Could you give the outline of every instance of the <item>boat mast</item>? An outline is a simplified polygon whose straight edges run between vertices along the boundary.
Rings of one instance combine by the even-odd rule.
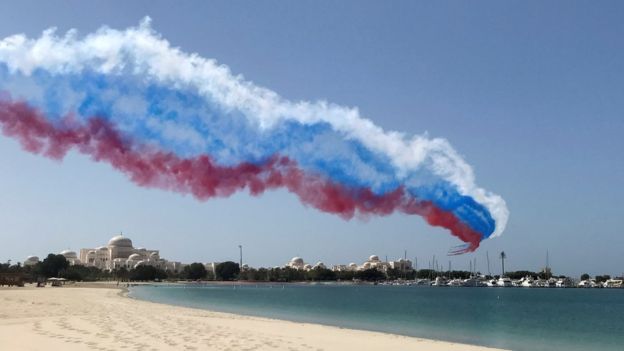
[[[550,279],[552,275],[551,274],[551,270],[549,264],[549,251],[547,248],[546,257],[546,270],[545,274],[548,280],[549,279]]]
[[[488,251],[486,251],[487,265],[488,271],[488,275],[491,276],[490,266],[489,255]]]
[[[477,274],[477,260],[475,256],[474,261],[473,267],[474,275],[475,277]]]

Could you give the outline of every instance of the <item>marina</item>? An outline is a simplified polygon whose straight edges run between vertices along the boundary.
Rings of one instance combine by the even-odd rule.
[[[452,279],[448,280],[442,276],[434,279],[398,280],[386,281],[378,283],[380,285],[405,285],[409,286],[414,285],[423,286],[446,287],[467,287],[520,288],[599,288],[620,289],[624,288],[623,279],[609,279],[603,282],[598,282],[594,279],[583,280],[576,282],[568,278],[534,279],[530,276],[515,280],[506,277],[495,279],[488,279],[484,276],[473,277],[466,279]]]

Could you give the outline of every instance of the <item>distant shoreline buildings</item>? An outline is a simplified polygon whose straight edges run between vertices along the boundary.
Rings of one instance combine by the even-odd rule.
[[[387,261],[381,261],[377,255],[371,255],[367,260],[360,265],[352,262],[347,265],[333,265],[332,270],[337,272],[346,271],[361,271],[369,269],[376,269],[383,272],[387,272],[390,269],[395,269],[401,271],[407,271],[412,270],[412,261],[402,258],[398,260],[386,262]],[[295,269],[307,271],[318,268],[327,268],[325,264],[320,261],[313,265],[305,263],[301,257],[294,257],[284,266]]]
[[[106,245],[93,248],[81,248],[79,254],[71,250],[64,250],[58,253],[65,257],[70,265],[80,265],[88,267],[95,267],[102,270],[112,271],[122,268],[130,270],[142,265],[151,266],[167,271],[178,273],[187,265],[180,262],[167,260],[160,257],[160,251],[155,249],[135,248],[131,239],[121,234],[111,238]],[[413,270],[412,260],[402,258],[392,261],[383,261],[376,255],[372,255],[360,265],[355,263],[332,265],[331,270],[338,272],[350,271],[354,272],[372,269],[376,269],[383,272],[387,272],[391,269],[398,270],[402,272]],[[298,270],[307,271],[319,268],[329,269],[323,262],[319,261],[313,265],[307,263],[300,257],[294,257],[283,266]],[[40,262],[39,256],[29,256],[23,262],[24,266],[33,266]],[[203,263],[209,273],[214,274],[219,262]],[[248,265],[243,264],[242,270],[250,269]]]
[[[123,268],[130,270],[142,265],[155,267],[167,271],[177,273],[181,272],[185,265],[180,262],[167,260],[160,257],[159,250],[142,248],[134,248],[133,244],[131,239],[122,235],[118,235],[113,237],[109,240],[107,245],[94,248],[82,248],[78,257],[75,251],[69,250],[62,251],[58,254],[65,256],[70,265],[80,265],[88,267],[95,267],[102,270],[112,271]],[[39,262],[38,256],[28,256],[24,262],[24,266],[33,266]]]
[[[94,248],[81,248],[79,256],[73,250],[64,250],[59,253],[72,265],[79,265],[87,267],[95,267],[101,270],[111,272],[121,269],[131,270],[141,266],[149,266],[158,268],[166,272],[181,273],[187,265],[176,261],[170,261],[160,257],[160,251],[155,249],[135,248],[131,239],[122,235],[118,235],[111,238],[107,245]],[[588,277],[582,277],[578,284],[570,278],[553,278],[549,267],[544,268],[542,273],[520,271],[526,275],[519,279],[511,279],[507,276],[487,276],[477,273],[475,263],[468,279],[448,276],[444,273],[453,274],[450,270],[445,272],[429,268],[425,271],[434,272],[433,276],[421,279],[410,278],[420,282],[425,281],[434,286],[507,286],[530,287],[609,287],[618,288],[624,286],[623,278],[613,279],[608,275],[604,282]],[[372,255],[359,265],[355,263],[333,265],[330,269],[321,260],[314,264],[306,263],[303,258],[296,256],[282,266],[274,267],[274,269],[287,268],[305,272],[329,269],[335,272],[360,272],[370,270],[376,270],[389,276],[398,272],[402,274],[416,271],[411,260],[404,258],[383,261],[376,255]],[[214,278],[217,273],[217,268],[221,262],[208,262],[203,264],[208,274]],[[41,260],[36,256],[28,256],[23,263],[24,266],[34,267]],[[241,271],[254,270],[247,265],[242,264]],[[467,273],[460,270],[458,273]],[[539,275],[543,274],[545,278]]]

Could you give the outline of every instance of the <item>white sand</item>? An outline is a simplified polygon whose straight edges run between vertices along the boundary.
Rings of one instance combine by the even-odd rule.
[[[88,287],[78,288],[31,288],[18,288],[0,289],[0,350],[112,350],[270,350],[377,350],[486,350],[486,348],[379,333],[229,314],[144,302],[122,296],[121,290]]]

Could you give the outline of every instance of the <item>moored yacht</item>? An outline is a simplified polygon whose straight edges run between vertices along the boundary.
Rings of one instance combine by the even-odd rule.
[[[623,284],[623,280],[621,279],[609,279],[603,283],[603,286],[607,288],[621,288],[624,286]]]
[[[510,278],[506,277],[501,277],[497,280],[496,285],[499,287],[510,287],[512,286],[512,282]]]
[[[545,288],[549,287],[548,282],[547,280],[544,280],[540,278],[534,281],[533,286],[534,287]]]
[[[432,286],[440,287],[441,286],[447,286],[447,280],[443,277],[436,277],[435,281],[433,282]]]
[[[578,285],[578,287],[583,288],[594,288],[598,287],[598,285],[593,278],[588,280],[582,280]]]
[[[462,285],[462,286],[467,287],[480,287],[484,286],[483,282],[482,282],[477,278],[473,277],[468,279],[463,280]]]
[[[459,279],[453,279],[449,281],[447,285],[453,287],[459,287],[463,286],[463,280]]]
[[[497,285],[497,280],[495,279],[491,279],[486,281],[486,286],[489,287],[496,287]]]
[[[527,276],[521,279],[520,287],[533,287],[534,285],[534,281],[533,277],[529,276]]]

